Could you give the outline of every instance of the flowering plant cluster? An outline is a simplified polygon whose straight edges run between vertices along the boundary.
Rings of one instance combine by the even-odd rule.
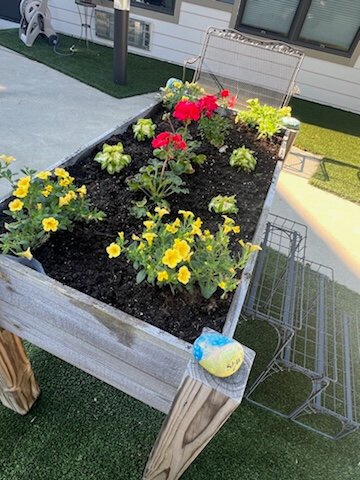
[[[204,89],[200,87],[197,83],[183,82],[175,79],[168,82],[167,86],[161,89],[161,93],[163,105],[171,111],[180,100],[195,100],[205,94]]]
[[[151,119],[145,119],[143,118],[138,120],[136,124],[134,124],[132,128],[133,128],[134,138],[138,141],[143,141],[147,139],[152,139],[155,135],[156,126]]]
[[[261,105],[258,99],[255,98],[247,100],[247,109],[238,112],[235,119],[236,124],[240,121],[245,123],[252,127],[257,129],[258,133],[258,138],[270,138],[280,131],[282,124],[282,118],[291,115],[291,107],[283,107],[278,109],[274,107],[265,104]]]
[[[102,148],[102,152],[98,152],[95,157],[94,160],[100,164],[102,170],[106,169],[109,174],[119,173],[120,171],[131,163],[131,156],[123,153],[124,149],[122,143],[120,142],[115,145],[109,145],[105,143]]]
[[[81,220],[88,221],[94,220],[98,221],[104,219],[104,213],[95,209],[90,208],[89,202],[86,198],[87,192],[86,186],[77,187],[74,183],[74,178],[70,176],[69,172],[62,168],[56,168],[53,173],[49,171],[42,171],[38,173],[30,169],[21,170],[25,176],[16,180],[7,165],[11,158],[3,155],[0,158],[0,178],[5,178],[11,183],[14,199],[8,203],[8,209],[3,212],[10,216],[13,221],[5,224],[6,233],[0,235],[0,247],[4,253],[11,253],[31,259],[32,255],[31,250],[37,247],[47,240],[52,231],[71,229],[75,221]]]
[[[176,290],[184,288],[192,293],[195,285],[199,285],[202,295],[206,298],[210,298],[219,287],[222,291],[222,298],[229,292],[233,291],[240,281],[235,276],[239,270],[243,269],[251,253],[261,248],[239,240],[242,250],[241,255],[235,257],[231,255],[229,247],[230,233],[240,234],[240,229],[231,218],[224,215],[224,222],[218,226],[218,230],[214,235],[208,230],[202,230],[202,220],[190,211],[179,210],[179,216],[173,221],[165,222],[162,218],[169,214],[169,210],[165,208],[155,207],[155,214],[147,213],[148,219],[143,222],[145,228],[139,235],[133,234],[131,244],[126,240],[123,232],[119,232],[118,237],[106,249],[109,258],[118,258],[123,252],[132,263],[138,273],[136,279],[138,283],[146,280],[149,284],[161,286],[168,285],[174,294]]]

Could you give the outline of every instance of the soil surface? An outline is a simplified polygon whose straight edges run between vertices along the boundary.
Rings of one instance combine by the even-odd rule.
[[[198,290],[191,296],[185,291],[172,295],[170,289],[153,287],[144,283],[137,285],[135,281],[136,272],[125,258],[109,259],[105,249],[116,237],[118,231],[123,230],[127,238],[142,231],[142,221],[131,216],[128,209],[132,200],[139,200],[144,196],[129,191],[125,182],[126,178],[135,174],[152,156],[151,141],[134,142],[131,127],[123,135],[113,137],[106,142],[112,144],[122,141],[125,153],[131,154],[133,162],[119,174],[112,176],[100,170],[100,165],[92,159],[101,148],[101,144],[87,156],[82,158],[69,170],[79,186],[85,183],[92,204],[106,213],[106,218],[102,223],[78,224],[72,232],[59,232],[53,235],[48,242],[36,251],[35,256],[41,262],[49,276],[65,284],[150,323],[187,341],[193,342],[205,325],[221,332],[231,300],[231,296],[221,301],[219,291],[209,300],[204,299]],[[216,232],[218,223],[222,223],[221,215],[208,212],[208,203],[216,195],[236,195],[239,212],[233,217],[241,226],[242,238],[247,241],[252,239],[272,177],[276,162],[280,139],[271,142],[257,139],[256,132],[243,125],[233,128],[226,142],[228,149],[222,154],[215,148],[204,142],[199,152],[207,155],[206,163],[196,168],[196,174],[183,175],[190,193],[169,197],[173,217],[179,209],[190,210],[202,218],[205,227]],[[230,152],[243,144],[256,152],[257,166],[253,173],[247,174],[229,166]],[[161,121],[161,111],[151,117],[158,124],[157,133],[169,127]]]

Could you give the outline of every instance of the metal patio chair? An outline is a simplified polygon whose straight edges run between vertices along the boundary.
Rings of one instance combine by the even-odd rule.
[[[279,108],[288,104],[293,94],[298,92],[295,81],[304,57],[304,53],[286,44],[273,41],[267,41],[244,35],[234,29],[220,29],[209,26],[203,43],[200,55],[194,58],[186,60],[184,64],[184,80],[186,73],[186,67],[197,64],[192,81],[199,83],[208,94],[214,94],[226,88],[237,97],[237,108],[246,106],[246,100],[250,98],[258,98],[260,102]]]

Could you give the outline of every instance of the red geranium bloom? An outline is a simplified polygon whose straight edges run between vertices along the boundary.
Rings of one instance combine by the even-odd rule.
[[[207,117],[211,117],[215,110],[218,108],[217,97],[212,95],[208,95],[201,98],[200,99],[197,103],[197,105],[201,112],[204,113]]]
[[[172,134],[169,132],[163,132],[159,134],[152,140],[152,147],[155,148],[160,148],[168,145],[170,141],[170,138]]]
[[[198,121],[200,118],[200,111],[196,103],[184,100],[177,103],[173,112],[173,116],[180,121],[186,122],[187,121]]]
[[[229,90],[225,89],[221,91],[220,94],[222,98],[225,98],[229,96],[230,94]]]
[[[187,145],[180,134],[175,134],[173,135],[171,140],[173,145],[175,149],[180,150],[185,150],[187,147]]]

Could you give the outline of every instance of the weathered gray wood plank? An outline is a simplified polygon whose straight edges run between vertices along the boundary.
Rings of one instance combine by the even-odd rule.
[[[190,356],[190,345],[158,329],[49,278],[0,256],[0,326],[33,343],[68,362],[163,412],[167,413],[181,380]]]

